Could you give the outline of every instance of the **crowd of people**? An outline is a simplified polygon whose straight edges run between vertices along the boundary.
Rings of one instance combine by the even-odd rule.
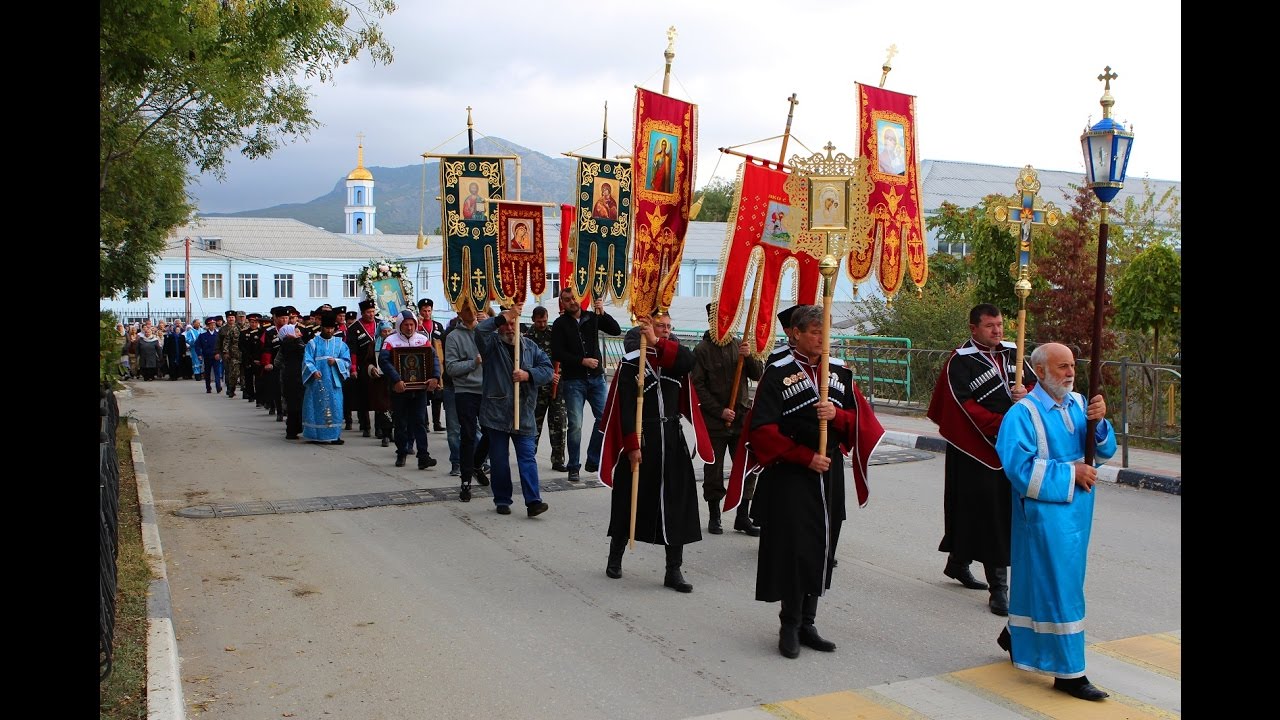
[[[458,500],[470,502],[472,482],[490,487],[496,513],[509,516],[514,500],[513,465],[528,518],[546,513],[535,454],[545,425],[550,431],[552,469],[579,483],[585,470],[612,488],[605,575],[619,580],[629,539],[665,546],[664,586],[685,594],[694,589],[682,573],[684,545],[702,540],[695,456],[700,460],[709,534],[723,534],[721,511],[737,510],[732,529],[759,540],[755,598],[780,604],[779,653],[798,658],[801,646],[832,653],[837,645],[816,630],[818,600],[831,588],[846,503],[846,457],[858,506],[867,505],[869,457],[885,432],[849,367],[826,354],[822,306],[797,304],[777,315],[787,337],[761,363],[741,338],[704,335],[692,350],[675,338],[669,313],[639,316],[624,337],[624,354],[607,389],[600,334],[622,335],[622,328],[597,299],[589,311],[566,289],[553,323],[546,307],[533,308],[531,325],[520,325],[523,303],[478,312],[466,303],[446,326],[434,320],[429,297],[386,322],[371,299],[359,303],[359,312],[323,305],[305,316],[292,306],[273,307],[270,318],[233,311],[204,321],[122,327],[121,374],[128,377],[204,380],[206,392],[241,396],[284,424],[285,439],[342,445],[345,430],[393,447],[398,468],[413,454],[421,471],[437,466],[429,450],[430,432],[446,432],[451,476],[459,478]],[[1014,344],[1003,340],[1004,318],[994,305],[979,304],[969,312],[970,339],[952,352],[942,369],[928,413],[948,443],[944,473],[943,574],[969,588],[989,591],[989,612],[1008,619],[996,641],[1016,667],[1051,675],[1056,689],[1088,701],[1109,697],[1084,675],[1084,581],[1098,464],[1113,456],[1117,442],[1101,394],[1087,400],[1073,390],[1075,359],[1064,344],[1043,343],[1023,362]],[[586,405],[593,413],[584,461],[582,447]],[[973,561],[984,564],[985,584],[972,575]]]

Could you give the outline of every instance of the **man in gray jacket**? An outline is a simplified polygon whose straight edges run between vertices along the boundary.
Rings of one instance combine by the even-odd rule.
[[[469,303],[464,303],[457,311],[458,323],[445,339],[445,370],[452,378],[455,405],[460,427],[459,457],[461,468],[460,502],[469,502],[471,498],[471,481],[474,475],[481,485],[489,485],[488,479],[478,472],[476,434],[471,430],[477,426],[481,405],[484,379],[482,358],[477,347],[475,332],[477,322],[475,310]]]
[[[551,361],[533,339],[520,337],[518,367],[515,361],[515,334],[522,306],[518,304],[493,317],[485,319],[475,328],[475,338],[483,363],[483,401],[480,407],[479,421],[487,439],[492,471],[491,488],[497,513],[509,515],[513,489],[509,459],[509,447],[514,445],[522,493],[530,518],[547,511],[548,505],[541,499],[536,456],[536,430],[535,411],[538,387],[550,382],[554,371]],[[514,417],[514,400],[517,387],[520,394],[520,417]]]

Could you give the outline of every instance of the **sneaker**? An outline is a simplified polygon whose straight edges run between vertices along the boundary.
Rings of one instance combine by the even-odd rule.
[[[547,511],[550,507],[544,502],[538,502],[527,506],[527,513],[530,518],[535,517]]]
[[[434,467],[437,463],[437,461],[429,456],[424,459],[419,459],[418,464],[418,469],[422,470],[427,469]]]
[[[510,515],[512,511],[511,510],[509,505],[497,505],[496,508],[496,512],[501,515]]]
[[[490,486],[490,481],[486,474],[486,470],[479,468],[475,468],[473,471],[474,478],[480,486]]]
[[[584,471],[588,473],[594,473],[598,471],[598,464],[590,461],[587,461],[584,466]]]
[[[459,463],[451,463],[451,469],[449,473],[450,476],[454,476],[456,477],[461,475]]]
[[[568,470],[568,481],[573,482],[580,482],[580,475],[578,470]]]
[[[462,502],[469,502],[471,499],[471,489],[469,484],[462,484],[460,488],[459,499]]]
[[[553,471],[558,472],[567,472],[569,468],[562,463],[553,463],[552,467]]]

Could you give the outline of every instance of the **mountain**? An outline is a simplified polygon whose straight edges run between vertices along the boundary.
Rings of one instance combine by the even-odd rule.
[[[423,202],[423,170],[421,164],[398,167],[369,167],[375,182],[376,228],[383,233],[413,235],[419,231],[420,221],[426,234],[438,234],[440,225],[440,179],[439,160],[428,160],[426,169],[425,216],[421,213]],[[521,159],[521,200],[551,203],[574,203],[573,185],[576,160],[566,157],[553,158],[499,138],[481,138],[475,142],[476,155],[518,155]],[[342,232],[345,220],[346,178],[343,174],[330,192],[305,203],[292,203],[232,213],[207,213],[206,216],[290,218],[335,232]],[[515,161],[509,159],[504,170],[510,189],[506,196],[513,198],[515,194]],[[464,146],[456,154],[467,154]]]

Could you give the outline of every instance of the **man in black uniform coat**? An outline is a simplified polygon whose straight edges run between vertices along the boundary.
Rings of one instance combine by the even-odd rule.
[[[349,349],[352,363],[351,375],[344,384],[344,406],[348,413],[355,412],[362,437],[371,437],[369,367],[378,365],[378,352],[381,346],[377,328],[377,306],[375,301],[368,299],[359,302],[360,315],[347,325],[345,339]]]
[[[821,637],[815,627],[818,599],[829,588],[845,507],[844,453],[852,454],[855,486],[860,507],[867,503],[866,469],[870,454],[885,432],[859,391],[850,372],[843,364],[828,363],[828,401],[820,400],[821,360],[825,342],[822,307],[807,305],[792,311],[791,324],[795,345],[790,355],[779,358],[768,366],[758,386],[748,428],[751,451],[761,469],[750,514],[761,529],[755,597],[764,602],[781,601],[779,652],[788,659],[798,657],[800,644],[822,651],[834,651],[836,644]],[[826,447],[819,450],[819,420],[827,420]]]

